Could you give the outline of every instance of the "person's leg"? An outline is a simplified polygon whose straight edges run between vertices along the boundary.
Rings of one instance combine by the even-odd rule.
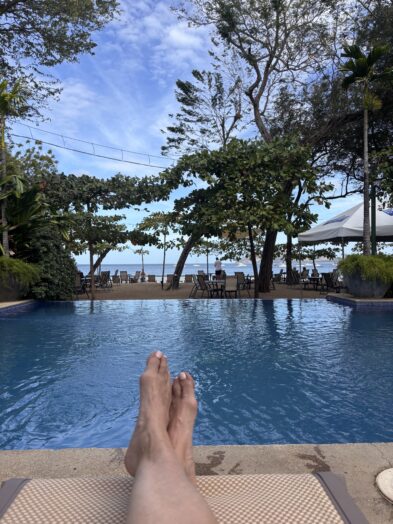
[[[128,516],[128,524],[145,524],[149,523],[174,524],[184,522],[199,524],[215,524],[216,520],[206,502],[188,477],[172,445],[168,431],[169,419],[169,411],[172,401],[172,391],[166,358],[159,351],[149,357],[145,371],[140,379],[140,411],[136,428],[127,451],[125,461],[127,470],[135,476],[130,501]],[[190,380],[187,385],[191,384],[191,380],[187,375],[185,381]],[[177,450],[184,449],[183,443]],[[174,425],[172,429],[172,436],[175,431]],[[174,390],[179,389],[174,384]]]

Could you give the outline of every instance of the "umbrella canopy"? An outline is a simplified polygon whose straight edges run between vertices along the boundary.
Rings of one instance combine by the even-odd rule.
[[[297,236],[300,242],[340,241],[344,239],[348,241],[357,241],[363,237],[363,203],[360,203],[350,209],[341,213],[335,217]],[[379,241],[393,241],[393,208],[383,209],[381,203],[377,201],[376,210],[376,239]]]

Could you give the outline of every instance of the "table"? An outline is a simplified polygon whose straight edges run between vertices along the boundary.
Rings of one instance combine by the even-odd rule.
[[[213,280],[208,282],[207,281],[207,285],[209,290],[210,296],[214,295],[218,297],[220,296],[222,299],[225,286],[225,280]]]

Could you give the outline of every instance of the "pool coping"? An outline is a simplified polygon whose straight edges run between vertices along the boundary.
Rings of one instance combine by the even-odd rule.
[[[229,446],[195,446],[194,451],[197,474],[209,475],[267,473],[312,473],[331,471],[345,478],[349,493],[368,519],[371,524],[385,524],[393,521],[393,505],[388,503],[380,494],[375,485],[376,474],[393,465],[393,442],[384,443],[340,444],[261,445]],[[121,448],[100,449],[96,448],[70,449],[56,450],[0,451],[0,481],[14,477],[45,478],[117,476],[127,476],[123,464],[125,450]]]
[[[14,301],[8,302],[0,302],[0,316],[5,316],[9,313],[13,313],[19,311],[21,312],[30,310],[34,308],[38,305],[38,301],[34,299],[27,299],[25,300]]]
[[[388,298],[384,299],[360,298],[356,298],[350,295],[341,293],[334,293],[336,294],[329,293],[326,297],[327,300],[331,302],[340,304],[350,306],[357,310],[361,310],[388,311],[393,311],[393,299]]]

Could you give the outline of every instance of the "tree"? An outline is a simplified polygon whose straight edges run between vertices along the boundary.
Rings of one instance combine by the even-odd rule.
[[[141,281],[144,282],[145,280],[144,261],[144,255],[145,255],[149,254],[149,250],[141,248],[134,250],[135,255],[136,254],[141,255],[142,262],[141,275]]]
[[[203,149],[211,149],[218,146],[225,148],[230,139],[245,127],[241,123],[241,119],[250,112],[243,105],[242,83],[238,73],[233,77],[224,76],[215,66],[212,71],[199,71],[195,69],[192,73],[194,82],[178,80],[175,94],[180,107],[176,115],[169,115],[174,122],[163,131],[166,135],[166,145],[161,148],[164,154],[172,150],[179,151],[188,155]],[[188,240],[183,245],[175,270],[176,274],[180,275],[189,254],[194,246],[201,238],[201,231],[198,224],[192,229],[189,221],[187,229]],[[196,205],[200,206],[204,204],[200,202]]]
[[[54,95],[59,91],[57,83],[46,72],[46,68],[54,66],[65,61],[74,62],[78,60],[78,55],[82,53],[89,53],[93,54],[96,44],[91,37],[94,32],[101,29],[117,15],[119,4],[118,0],[102,0],[98,1],[84,0],[1,0],[0,5],[0,69],[5,77],[12,82],[17,78],[22,78],[26,84],[33,87],[31,94],[37,103],[36,108],[46,100],[48,96]]]
[[[25,94],[22,86],[20,82],[15,82],[11,89],[8,89],[8,83],[5,79],[0,82],[0,158],[1,162],[0,175],[0,187],[3,197],[1,200],[1,213],[2,235],[2,247],[5,256],[9,257],[9,243],[7,223],[7,200],[4,196],[8,189],[7,168],[7,155],[5,138],[6,134],[6,127],[7,119],[14,117],[23,113],[26,107],[25,98]],[[22,188],[16,179],[16,191],[19,192]]]
[[[308,247],[303,244],[298,243],[293,246],[294,248],[294,256],[296,260],[311,260],[313,264],[313,268],[317,270],[316,264],[316,260],[323,258],[330,260],[334,260],[337,256],[340,250],[339,248],[333,248],[329,247],[321,248],[316,249],[316,246]],[[285,260],[286,257],[286,244],[277,244],[276,247],[276,254]],[[288,277],[288,270],[287,272],[287,279]]]
[[[193,70],[192,74],[194,82],[177,80],[175,95],[180,107],[178,113],[169,115],[174,122],[163,131],[166,135],[166,145],[161,148],[164,154],[172,150],[179,151],[183,153],[190,154],[204,148],[210,149],[219,146],[225,147],[234,134],[244,127],[240,125],[240,121],[247,111],[242,105],[242,83],[239,76],[226,82],[222,73],[218,71],[203,71]]]
[[[196,179],[206,184],[208,187],[195,189],[185,197],[175,200],[175,211],[181,213],[181,224],[185,233],[191,225],[191,234],[187,244],[197,230],[199,237],[216,237],[225,232],[230,240],[236,237],[238,231],[245,232],[249,239],[257,294],[263,266],[258,269],[256,261],[257,254],[254,247],[255,234],[260,235],[262,231],[293,231],[292,226],[286,219],[286,213],[290,209],[303,228],[307,228],[315,217],[310,211],[308,204],[293,200],[291,194],[283,195],[282,186],[286,183],[291,185],[292,190],[296,189],[297,181],[303,181],[304,191],[321,199],[321,188],[316,181],[316,172],[309,167],[307,149],[297,144],[295,140],[276,140],[269,142],[232,140],[225,149],[206,151],[183,157],[171,171],[172,176],[176,173],[180,179]],[[176,267],[176,275],[181,276],[181,271]],[[268,260],[271,265],[274,260]]]
[[[363,111],[363,193],[364,209],[363,232],[363,255],[371,255],[369,201],[370,197],[369,148],[368,144],[369,124],[369,111],[374,111],[379,109],[383,106],[380,98],[373,94],[370,89],[372,83],[377,81],[386,80],[393,80],[393,68],[387,68],[380,72],[378,70],[379,60],[385,56],[388,50],[386,46],[380,46],[372,48],[368,54],[364,53],[358,45],[345,46],[342,56],[350,59],[341,67],[341,71],[350,73],[342,82],[343,88],[348,89],[350,85],[357,84],[361,86]]]
[[[280,86],[287,85],[294,92],[310,79],[310,75],[316,76],[326,62],[331,60],[331,43],[335,33],[331,34],[329,27],[333,25],[332,2],[321,2],[317,0],[303,0],[296,2],[285,0],[233,0],[226,2],[219,0],[191,0],[194,10],[181,6],[180,14],[195,25],[212,25],[215,30],[215,37],[244,63],[249,73],[248,79],[244,84],[256,128],[262,139],[270,143],[274,138],[271,128],[274,118],[273,105]],[[267,230],[265,239],[260,289],[268,292],[272,267],[272,257],[276,240],[277,230]],[[282,187],[283,199],[292,194],[292,184],[288,182]]]

